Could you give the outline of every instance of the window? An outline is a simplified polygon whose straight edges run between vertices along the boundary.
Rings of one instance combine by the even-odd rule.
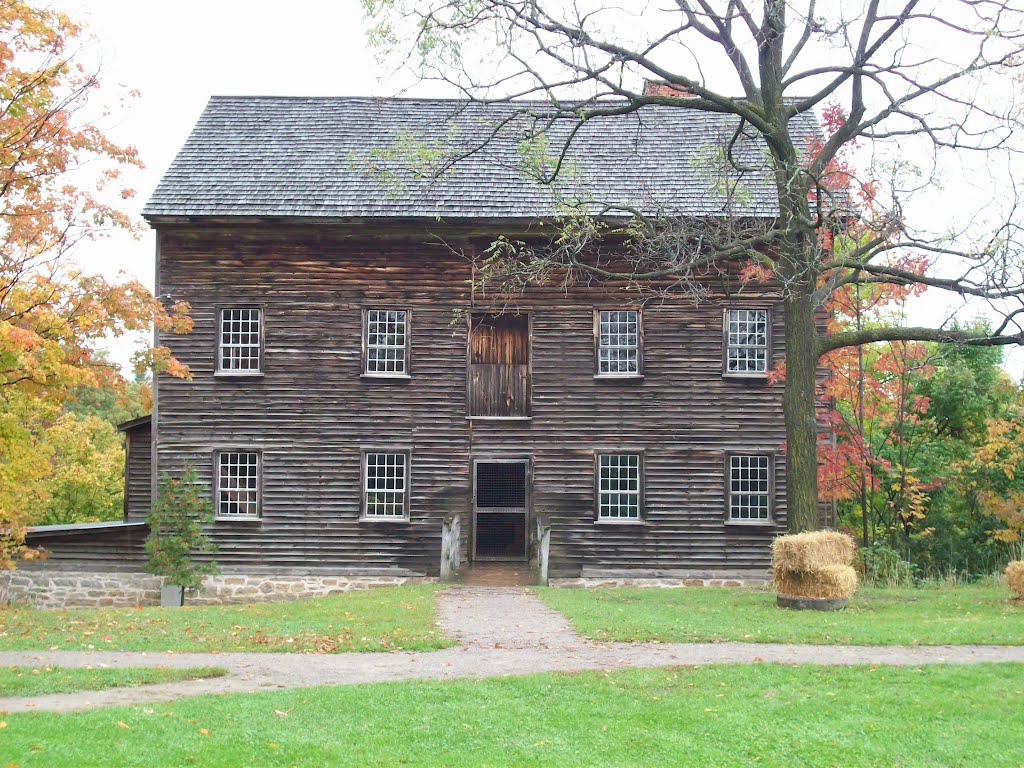
[[[218,366],[218,372],[229,373],[259,373],[261,369],[261,310],[257,308],[225,308],[220,311],[220,324]]]
[[[408,372],[408,353],[409,331],[407,310],[367,309],[365,316],[365,362],[364,371],[365,375],[388,376],[405,376]]]
[[[739,309],[726,311],[726,375],[763,375],[767,372],[768,362],[768,310]]]
[[[771,468],[771,457],[767,455],[729,455],[728,460],[729,484],[729,522],[766,522],[770,520]]]
[[[598,454],[598,520],[613,521],[638,521],[640,517],[640,492],[641,458],[639,454]]]
[[[259,485],[260,463],[260,453],[253,451],[222,451],[217,454],[217,516],[224,519],[241,518],[258,518],[260,513]]]
[[[400,519],[407,517],[408,497],[408,454],[403,452],[364,452],[363,513],[365,518]]]
[[[599,310],[597,314],[597,376],[609,376],[638,375],[640,371],[640,316],[637,310]]]

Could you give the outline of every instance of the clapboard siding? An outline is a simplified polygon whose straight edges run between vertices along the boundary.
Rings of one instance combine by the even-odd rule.
[[[126,452],[124,500],[125,518],[131,520],[144,520],[150,512],[152,487],[152,431],[150,422],[143,422],[125,431],[125,448]]]
[[[773,296],[717,297],[697,305],[686,299],[649,302],[644,308],[644,379],[616,381],[594,379],[593,309],[620,306],[636,297],[610,287],[533,287],[516,301],[515,309],[530,313],[531,419],[522,421],[467,420],[467,312],[492,310],[493,303],[471,292],[471,261],[437,242],[432,232],[405,228],[402,238],[360,235],[359,231],[291,226],[272,229],[177,226],[159,232],[159,293],[191,304],[195,327],[191,334],[159,337],[194,374],[191,381],[157,377],[157,471],[174,471],[191,461],[204,482],[211,482],[214,450],[251,447],[263,453],[261,520],[214,523],[211,534],[221,548],[218,561],[230,567],[388,568],[437,575],[442,518],[451,508],[469,513],[471,456],[532,457],[534,508],[552,523],[551,575],[574,575],[585,569],[650,569],[763,568],[768,564],[770,537],[785,526],[784,432],[781,385],[722,377],[722,319],[725,306],[779,309]],[[607,525],[594,522],[594,451],[618,447],[645,451],[645,504],[643,525]],[[408,522],[360,522],[360,450],[390,447],[411,450],[411,502]],[[775,453],[774,526],[745,527],[725,524],[725,452],[733,450]],[[361,310],[368,306],[411,310],[410,380],[361,378]],[[263,307],[265,342],[263,375],[231,379],[214,375],[217,310],[234,304]],[[773,361],[783,357],[781,311],[771,312]],[[470,254],[473,242],[459,245]]]
[[[60,571],[143,571],[146,564],[144,544],[149,531],[148,526],[140,524],[94,528],[87,524],[74,531],[76,526],[55,526],[69,530],[55,531],[49,526],[36,531],[30,530],[26,536],[26,545],[33,548],[40,548],[46,552],[45,559],[22,562],[18,566],[19,570],[42,569]]]

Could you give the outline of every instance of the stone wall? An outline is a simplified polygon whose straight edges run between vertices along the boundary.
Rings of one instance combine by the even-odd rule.
[[[73,607],[131,607],[141,605],[159,605],[162,578],[143,573],[48,570],[44,568],[24,569],[0,573],[0,605],[18,604],[50,609]],[[432,578],[402,574],[280,575],[269,573],[230,573],[206,578],[202,591],[186,598],[186,604],[222,604],[263,602],[316,597],[363,588],[437,581]],[[764,585],[769,581],[760,573],[738,572],[693,574],[688,576],[657,576],[622,573],[618,575],[593,575],[576,578],[552,578],[549,585],[561,587],[636,587],[671,588],[701,586],[730,587]]]
[[[30,570],[26,569],[0,573],[0,603],[5,604],[31,605],[35,607],[53,609],[68,607],[103,607],[149,605],[159,605],[162,578],[140,573],[119,573]]]
[[[728,587],[761,586],[768,584],[769,580],[765,578],[666,578],[644,577],[583,577],[579,578],[551,578],[548,585],[556,587],[589,588],[609,587],[618,588],[634,587],[645,588],[715,587]]]
[[[627,569],[604,569],[584,568],[579,577],[556,577],[549,580],[550,586],[583,588],[598,587],[629,587],[652,588],[763,586],[771,582],[770,572],[764,569]]]
[[[50,609],[74,607],[131,607],[141,605],[159,605],[162,578],[142,573],[119,573],[30,570],[26,569],[0,573],[0,605],[19,604]],[[221,604],[262,602],[314,597],[357,589],[432,581],[422,577],[378,575],[305,575],[230,574],[206,578],[202,591],[185,599],[187,604]]]
[[[185,597],[188,604],[220,604],[260,602],[319,597],[334,593],[381,586],[396,586],[404,584],[434,582],[435,578],[402,576],[372,575],[292,576],[275,576],[259,574],[234,574],[207,578],[200,594]]]

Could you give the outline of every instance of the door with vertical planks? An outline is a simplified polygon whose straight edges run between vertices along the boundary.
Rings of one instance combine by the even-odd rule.
[[[510,314],[474,314],[471,319],[468,355],[467,408],[470,417],[525,418],[530,417],[530,402],[531,398],[529,316]]]

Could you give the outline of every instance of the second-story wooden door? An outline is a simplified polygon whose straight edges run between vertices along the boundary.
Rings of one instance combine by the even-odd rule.
[[[468,355],[468,380],[467,406],[469,416],[521,418],[530,416],[530,357],[529,316],[524,314],[474,314],[471,319]]]

